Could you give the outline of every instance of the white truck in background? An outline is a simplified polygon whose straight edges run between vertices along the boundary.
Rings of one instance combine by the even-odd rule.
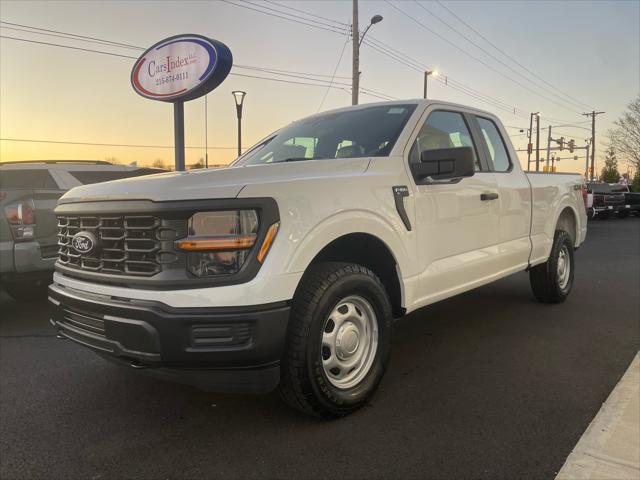
[[[392,320],[416,309],[528,269],[534,296],[541,302],[562,303],[571,291],[575,269],[574,252],[586,238],[587,221],[581,175],[524,173],[502,123],[489,112],[432,100],[410,100],[355,106],[318,114],[290,124],[259,142],[226,169],[168,173],[74,188],[62,197],[56,209],[60,250],[53,283],[50,287],[51,321],[59,334],[92,349],[111,360],[155,376],[219,391],[266,392],[279,387],[285,401],[304,412],[325,417],[343,416],[363,405],[382,379],[390,357]]]

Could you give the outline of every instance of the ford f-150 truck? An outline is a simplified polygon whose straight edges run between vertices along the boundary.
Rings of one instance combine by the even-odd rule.
[[[564,302],[571,290],[575,272],[574,252],[585,239],[587,225],[581,176],[568,174],[525,174],[501,122],[489,112],[439,101],[413,100],[355,106],[319,114],[293,123],[262,140],[227,168],[162,174],[74,188],[62,197],[56,210],[60,251],[50,291],[51,321],[59,335],[90,348],[106,358],[154,376],[219,391],[266,392],[278,387],[285,401],[304,412],[325,417],[342,416],[362,406],[381,381],[390,357],[392,320],[414,310],[518,272],[528,271],[535,298],[546,303]]]

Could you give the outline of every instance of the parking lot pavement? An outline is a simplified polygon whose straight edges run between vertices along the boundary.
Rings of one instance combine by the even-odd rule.
[[[640,346],[640,218],[591,222],[586,244],[576,253],[577,271],[573,294],[564,305],[536,304],[524,273],[417,311],[396,324],[392,362],[380,389],[366,408],[344,419],[328,422],[311,419],[284,406],[275,393],[267,396],[220,395],[150,379],[109,364],[81,346],[55,338],[49,328],[45,304],[17,304],[3,297],[0,301],[0,478],[189,478],[202,477],[281,478],[485,478],[496,479],[553,478],[630,363]]]

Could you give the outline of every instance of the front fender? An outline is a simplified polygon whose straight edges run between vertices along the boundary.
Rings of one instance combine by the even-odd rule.
[[[406,245],[392,224],[381,215],[365,210],[347,210],[342,211],[322,220],[309,230],[297,244],[286,266],[285,270],[289,272],[300,272],[304,271],[321,250],[335,240],[346,235],[356,233],[363,233],[371,235],[377,238],[385,244],[395,259],[401,278],[410,276],[414,273],[408,260],[410,256]]]

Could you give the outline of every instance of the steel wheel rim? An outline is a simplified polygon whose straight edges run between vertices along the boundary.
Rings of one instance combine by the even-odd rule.
[[[378,326],[375,312],[370,302],[361,296],[353,295],[343,299],[336,304],[324,322],[321,341],[321,360],[326,378],[335,387],[341,389],[349,389],[361,382],[369,372],[376,356],[378,341]]]
[[[570,277],[571,263],[568,248],[564,244],[559,253],[557,265],[557,276],[559,287],[564,290],[568,285]]]

